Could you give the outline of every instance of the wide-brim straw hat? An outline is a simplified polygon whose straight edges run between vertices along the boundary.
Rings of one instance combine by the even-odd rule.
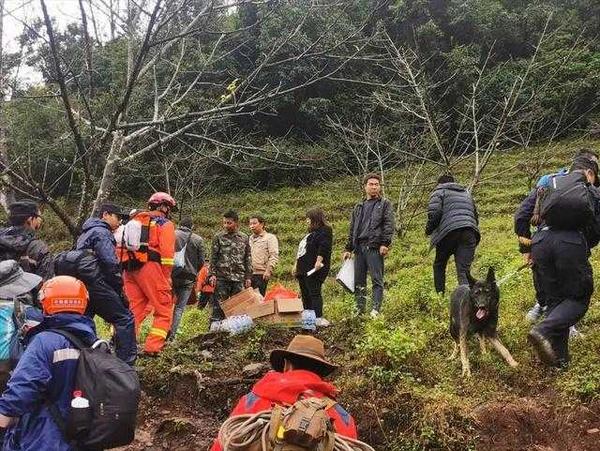
[[[304,367],[310,368],[316,373],[322,376],[327,376],[339,367],[338,366],[326,360],[324,344],[321,340],[309,335],[297,335],[292,340],[286,349],[275,349],[270,354],[270,362],[273,369],[279,372],[283,372],[286,358],[293,363],[298,362]]]

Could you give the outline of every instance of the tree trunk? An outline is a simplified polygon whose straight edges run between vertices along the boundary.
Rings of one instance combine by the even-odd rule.
[[[3,24],[5,0],[0,0],[0,163],[4,166],[8,166],[8,152],[6,136],[6,129],[7,125],[4,113],[4,100],[7,93],[5,91],[6,85],[5,81],[4,64],[3,55],[4,57],[3,46]],[[8,214],[8,206],[15,201],[15,196],[14,191],[10,188],[11,184],[11,180],[8,175],[4,175],[0,190],[0,204]]]

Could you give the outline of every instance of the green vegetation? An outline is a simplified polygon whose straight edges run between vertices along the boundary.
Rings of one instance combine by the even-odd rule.
[[[376,320],[364,320],[352,317],[353,298],[330,278],[325,284],[325,314],[335,325],[318,333],[332,349],[333,358],[343,366],[334,382],[343,390],[341,401],[360,418],[361,436],[384,449],[467,449],[477,442],[477,428],[473,414],[474,408],[488,402],[508,403],[523,398],[540,398],[556,407],[592,402],[600,397],[600,309],[595,299],[579,328],[586,338],[571,342],[572,364],[570,370],[560,373],[549,371],[536,363],[525,339],[529,326],[524,317],[534,298],[530,272],[522,271],[501,285],[500,330],[501,339],[519,363],[517,370],[510,369],[496,353],[481,354],[475,339],[470,344],[473,376],[469,381],[461,378],[459,361],[447,361],[453,347],[448,332],[448,297],[440,297],[433,290],[431,265],[433,256],[423,232],[424,214],[410,228],[403,239],[395,242],[387,264],[387,288],[383,318]],[[321,205],[328,214],[335,231],[335,257],[341,256],[350,208],[361,194],[353,181],[347,179],[300,189],[286,188],[272,192],[250,193],[201,200],[194,214],[202,234],[208,238],[219,226],[220,213],[224,206],[238,208],[244,216],[258,209],[267,216],[270,230],[280,235],[283,261],[276,271],[277,281],[291,288],[297,288],[289,272],[297,243],[304,232],[303,213],[310,206]],[[270,329],[258,328],[247,334],[216,345],[214,363],[211,369],[199,354],[196,335],[206,329],[205,313],[190,308],[184,316],[178,343],[166,350],[162,358],[143,362],[143,378],[149,389],[167,394],[173,383],[171,368],[180,365],[197,369],[218,379],[238,376],[244,364],[264,360],[269,350],[284,343],[292,332],[282,335]],[[526,176],[515,169],[531,150],[509,152],[494,160],[489,170],[489,178],[474,192],[481,217],[482,238],[472,274],[483,277],[489,265],[494,265],[499,278],[515,270],[521,263],[512,229],[512,213],[528,189]],[[596,142],[564,142],[558,150],[548,154],[543,170],[552,170],[564,166],[574,148]],[[387,194],[393,199],[404,173],[399,171],[388,174]],[[224,415],[233,399],[233,395],[212,405],[215,412]],[[448,287],[455,287],[454,267],[449,265]],[[594,267],[598,268],[598,257],[593,254]]]

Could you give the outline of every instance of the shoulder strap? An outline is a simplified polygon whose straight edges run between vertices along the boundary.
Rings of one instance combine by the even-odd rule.
[[[61,335],[71,342],[77,349],[81,350],[89,347],[82,340],[71,333],[62,329],[51,329],[48,331]]]

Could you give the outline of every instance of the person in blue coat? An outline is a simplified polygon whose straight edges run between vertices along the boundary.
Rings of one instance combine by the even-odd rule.
[[[99,216],[87,219],[82,228],[82,232],[77,241],[76,249],[92,251],[98,262],[102,277],[86,281],[90,296],[90,304],[87,314],[92,317],[96,314],[115,327],[115,335],[114,339],[116,355],[128,364],[133,365],[137,356],[137,349],[134,318],[124,294],[121,270],[116,251],[116,242],[113,232],[118,228],[123,214],[118,206],[110,203],[104,203],[100,209]]]
[[[88,303],[88,294],[85,286],[81,281],[69,276],[57,276],[44,283],[40,293],[44,316],[42,322],[37,326],[29,330],[25,338],[27,346],[0,399],[0,427],[5,429],[2,451],[40,451],[75,451],[74,447],[64,437],[50,411],[50,405],[54,405],[65,419],[68,415],[74,388],[79,352],[65,337],[53,331],[59,329],[68,331],[90,346],[97,340],[94,323],[89,317],[83,315]]]

